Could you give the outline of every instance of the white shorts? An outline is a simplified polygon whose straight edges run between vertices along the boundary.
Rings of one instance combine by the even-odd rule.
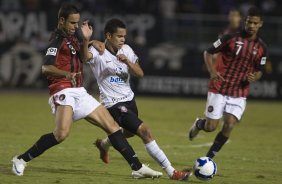
[[[97,100],[87,93],[87,92],[84,87],[79,87],[81,88],[67,88],[60,91],[56,93],[49,98],[49,103],[51,107],[53,115],[54,114],[55,115],[57,105],[61,105],[65,106],[67,105],[72,107],[73,111],[73,121],[77,121],[77,120],[85,118],[99,106],[101,105]]]
[[[241,118],[244,112],[246,105],[246,98],[244,97],[236,97],[226,96],[224,95],[211,92],[208,92],[207,101],[205,112],[206,117],[213,119],[220,119],[223,115],[224,112],[234,115],[237,119],[239,121]]]

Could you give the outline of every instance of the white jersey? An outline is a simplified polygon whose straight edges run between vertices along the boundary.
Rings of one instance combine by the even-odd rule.
[[[100,98],[104,107],[108,108],[114,105],[119,102],[132,101],[134,94],[130,86],[130,79],[129,70],[128,66],[117,59],[116,55],[113,55],[107,48],[101,56],[98,52],[92,45],[89,49],[93,56],[93,58],[88,62],[95,77],[97,81],[99,87],[100,93]],[[127,45],[123,45],[121,49],[118,50],[117,55],[124,54],[131,62],[136,63],[138,59],[131,47]]]

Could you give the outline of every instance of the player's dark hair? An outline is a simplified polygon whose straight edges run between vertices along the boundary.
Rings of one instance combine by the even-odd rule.
[[[66,3],[62,5],[59,10],[58,15],[58,20],[61,17],[65,18],[66,20],[70,14],[76,14],[80,13],[80,12],[76,6],[72,4]]]
[[[260,17],[262,20],[262,14],[261,10],[256,7],[253,7],[249,8],[249,9],[247,13],[247,16],[253,16]]]
[[[241,14],[242,16],[241,10],[240,12],[239,8],[234,7],[230,9],[229,12],[229,13],[232,12],[238,12],[240,16]]]
[[[117,28],[122,28],[126,29],[126,26],[124,22],[118,19],[114,18],[112,19],[111,19],[108,21],[107,22],[104,29],[104,34],[108,33],[112,34],[116,32],[117,30]]]

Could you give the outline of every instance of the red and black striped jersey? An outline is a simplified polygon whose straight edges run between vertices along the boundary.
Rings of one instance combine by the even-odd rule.
[[[250,40],[246,32],[242,31],[237,33],[224,35],[219,39],[213,43],[213,45],[206,51],[211,54],[220,52],[221,59],[218,59],[215,68],[226,81],[220,81],[210,80],[209,85],[209,91],[211,92],[218,93],[229,96],[238,97],[246,97],[248,93],[249,89],[249,82],[247,81],[247,77],[249,73],[253,73],[261,70],[263,66],[266,63],[267,55],[266,45],[259,36],[255,40]]]
[[[223,36],[229,34],[233,34],[237,32],[240,32],[241,28],[242,27],[236,28],[238,29],[233,29],[229,27],[225,28],[220,34],[219,32],[218,39],[219,39]],[[221,62],[222,58],[220,55],[220,53],[217,53],[217,57],[215,58],[216,62],[214,63]]]
[[[52,35],[44,60],[43,65],[53,65],[61,70],[67,71],[72,73],[83,72],[83,64],[80,59],[79,55],[80,47],[78,40],[75,36],[66,36],[62,31],[57,29]],[[51,95],[66,88],[70,88],[81,87],[83,80],[83,75],[77,75],[76,82],[75,86],[72,85],[69,79],[65,78],[47,77],[48,83],[48,87]]]

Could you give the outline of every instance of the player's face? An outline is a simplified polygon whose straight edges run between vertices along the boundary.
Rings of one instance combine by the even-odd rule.
[[[238,28],[240,25],[241,20],[241,16],[239,12],[237,11],[230,11],[228,18],[230,25],[234,28]]]
[[[65,19],[62,17],[60,18],[59,23],[61,26],[61,27],[66,34],[70,36],[70,35],[74,35],[76,28],[78,28],[78,24],[80,19],[80,14],[70,14],[67,19]]]
[[[122,28],[117,28],[117,31],[116,32],[112,34],[108,34],[107,39],[111,44],[114,49],[117,50],[119,49],[124,45],[125,41],[126,33],[126,29]]]
[[[260,17],[254,16],[248,16],[246,19],[245,25],[245,29],[247,33],[251,36],[256,35],[258,31],[262,25],[263,23]]]

